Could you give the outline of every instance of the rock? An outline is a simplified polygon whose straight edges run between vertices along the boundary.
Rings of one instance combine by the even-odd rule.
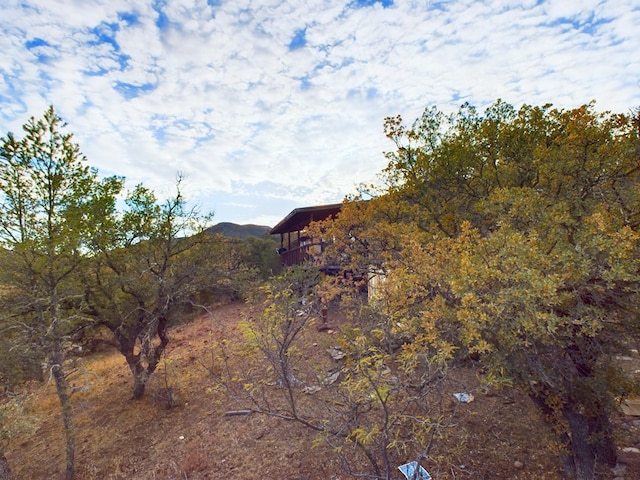
[[[319,386],[307,386],[303,389],[303,393],[309,394],[313,394],[321,390],[321,387]]]
[[[616,477],[624,477],[627,467],[624,465],[618,464],[613,468],[611,468],[611,470],[612,474]]]
[[[330,385],[336,382],[342,372],[342,370],[340,369],[333,372],[328,373],[326,377],[322,380],[323,385]]]
[[[514,466],[516,469],[520,469],[524,468],[524,463],[518,460],[514,462]]]
[[[333,360],[338,361],[343,359],[346,357],[346,353],[342,351],[339,347],[334,346],[327,349],[326,350],[332,358]]]

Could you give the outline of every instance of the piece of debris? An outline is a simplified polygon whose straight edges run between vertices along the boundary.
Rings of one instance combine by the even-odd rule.
[[[326,386],[335,383],[338,379],[342,370],[340,369],[333,372],[328,373],[322,380],[322,384]]]
[[[303,389],[303,393],[308,394],[313,394],[321,390],[322,388],[319,386],[307,386]]]
[[[346,357],[346,353],[342,351],[339,347],[334,346],[326,349],[326,350],[332,358],[333,360],[338,361],[343,359]]]
[[[454,393],[453,395],[459,402],[464,403],[470,403],[474,401],[474,397],[472,394],[464,392],[459,392],[461,393]]]
[[[640,416],[640,397],[634,397],[630,398],[627,398],[622,401],[620,406],[623,413],[628,416]]]
[[[253,411],[249,409],[245,409],[241,410],[234,410],[228,411],[224,413],[224,416],[236,416],[249,415],[253,413]]]
[[[524,468],[524,463],[522,461],[516,460],[514,463],[514,467],[517,469],[521,469]]]
[[[406,464],[399,466],[398,468],[405,476],[409,480],[432,480],[430,474],[420,465],[415,460]]]

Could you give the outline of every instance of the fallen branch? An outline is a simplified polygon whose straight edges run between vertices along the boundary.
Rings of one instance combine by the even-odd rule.
[[[228,411],[224,413],[224,416],[236,416],[249,415],[253,413],[253,410],[247,409],[243,410],[234,410]]]

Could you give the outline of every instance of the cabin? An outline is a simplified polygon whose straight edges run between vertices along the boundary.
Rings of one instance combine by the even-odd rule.
[[[313,222],[323,221],[329,218],[335,218],[340,212],[343,204],[334,204],[299,208],[295,209],[284,218],[274,227],[269,231],[273,235],[280,235],[280,246],[278,250],[283,268],[298,265],[303,265],[320,258],[319,269],[324,273],[330,275],[341,275],[354,281],[360,282],[365,279],[363,292],[371,302],[382,298],[386,276],[381,270],[371,267],[368,272],[356,273],[352,271],[347,271],[340,265],[323,262],[322,254],[327,244],[324,240],[312,238],[306,228]]]
[[[335,218],[342,208],[342,203],[326,205],[296,208],[271,229],[270,234],[280,236],[280,247],[277,251],[280,255],[282,265],[286,267],[305,264],[324,251],[326,244],[322,239],[311,238],[306,229],[312,222],[323,221],[329,218]],[[320,269],[328,274],[336,273],[340,268],[336,265],[321,265]]]

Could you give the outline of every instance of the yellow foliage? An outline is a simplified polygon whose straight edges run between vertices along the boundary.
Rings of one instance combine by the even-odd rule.
[[[619,375],[612,375],[611,354],[624,347],[626,339],[640,335],[640,326],[633,320],[640,312],[640,179],[637,154],[640,141],[629,116],[596,112],[593,103],[571,110],[524,106],[519,111],[499,100],[482,116],[467,106],[448,120],[429,111],[412,128],[404,127],[399,116],[389,119],[385,128],[399,150],[388,154],[389,165],[383,174],[390,188],[370,201],[347,203],[337,219],[322,226],[325,233],[335,239],[330,252],[346,270],[359,274],[374,271],[386,276],[375,303],[364,307],[355,294],[344,295],[350,285],[336,281],[333,292],[354,303],[354,319],[367,318],[372,324],[351,336],[353,351],[368,358],[352,359],[349,367],[372,376],[382,353],[371,349],[371,343],[402,345],[384,360],[411,374],[418,372],[424,359],[440,362],[469,354],[481,359],[490,382],[517,387],[542,399],[547,408],[561,416],[563,406],[574,405],[582,411],[606,409]],[[360,441],[370,441],[372,430],[362,430],[355,435]],[[366,381],[353,384],[364,393]],[[355,283],[352,292],[363,286]]]

